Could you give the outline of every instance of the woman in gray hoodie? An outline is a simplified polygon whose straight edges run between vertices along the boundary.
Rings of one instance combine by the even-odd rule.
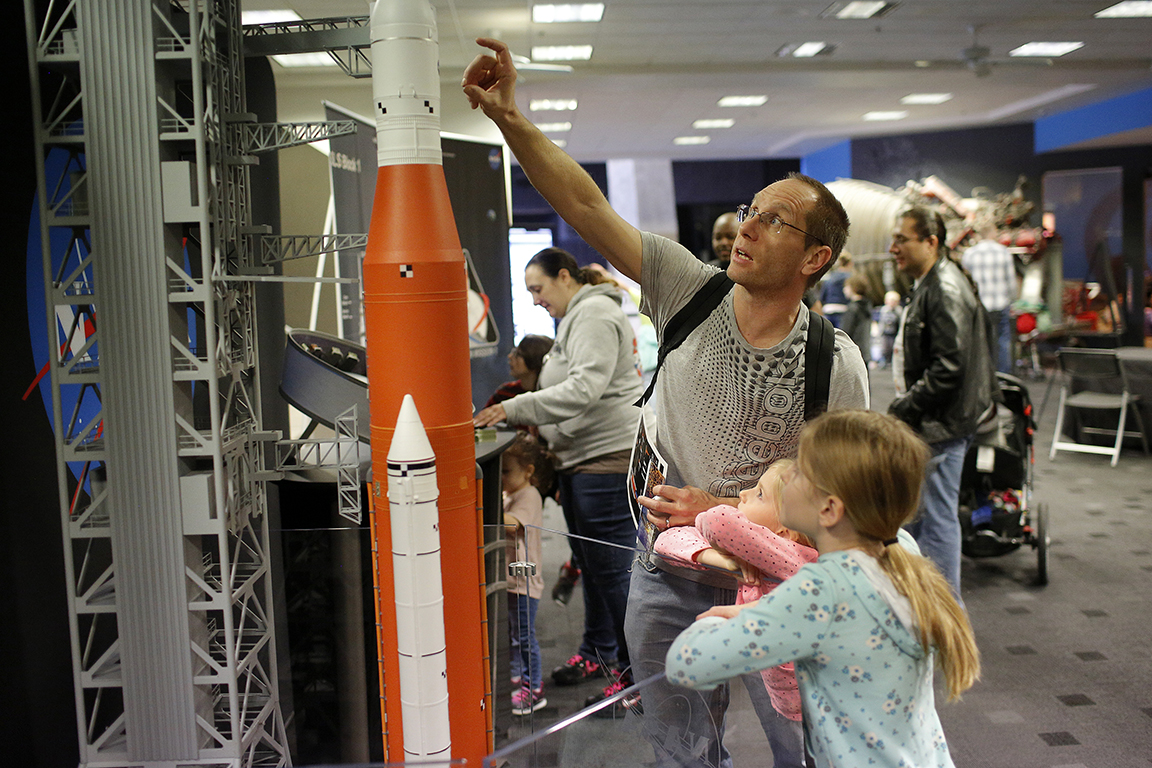
[[[473,420],[478,427],[505,421],[510,425],[537,425],[559,463],[561,504],[570,533],[596,540],[572,539],[571,544],[582,569],[586,625],[580,649],[564,664],[552,671],[553,681],[562,686],[588,679],[603,679],[600,667],[615,662],[620,672],[608,689],[619,690],[631,681],[626,672],[629,662],[623,631],[635,531],[627,500],[626,473],[640,410],[634,405],[643,392],[640,363],[633,329],[621,306],[621,292],[595,271],[579,267],[571,254],[555,247],[537,253],[525,268],[525,283],[535,302],[559,321],[555,342],[540,373],[538,390],[519,395],[480,411]],[[597,543],[602,541],[622,545],[625,549]]]

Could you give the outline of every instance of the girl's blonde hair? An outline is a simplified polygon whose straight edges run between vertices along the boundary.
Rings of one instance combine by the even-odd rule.
[[[778,459],[766,469],[761,478],[768,477],[770,484],[769,488],[772,498],[777,510],[783,509],[783,489],[786,483],[786,474],[796,462],[792,459]],[[809,537],[804,534],[781,525],[780,531],[775,532],[782,537],[811,548],[816,547]]]
[[[900,528],[914,516],[919,506],[920,490],[930,453],[925,443],[902,421],[873,411],[830,411],[808,423],[800,437],[798,463],[803,474],[820,489],[839,498],[844,504],[847,517],[861,537],[882,542],[894,540]],[[935,647],[947,682],[950,700],[957,698],[979,678],[979,654],[966,612],[960,607],[946,581],[931,562],[898,546],[884,546],[879,563],[898,591],[909,599],[924,648]]]

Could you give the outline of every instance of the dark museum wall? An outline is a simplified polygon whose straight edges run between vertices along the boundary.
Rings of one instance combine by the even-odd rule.
[[[21,12],[2,39],[4,70],[10,73],[0,86],[3,102],[11,107],[4,125],[4,182],[0,186],[0,226],[3,232],[5,277],[0,282],[0,326],[6,331],[5,358],[0,370],[0,389],[5,437],[0,442],[0,587],[0,713],[0,744],[4,744],[3,764],[27,768],[66,768],[77,764],[79,757],[77,742],[61,535],[57,500],[54,446],[49,419],[38,389],[22,399],[36,375],[29,332],[25,271],[29,219],[36,188],[29,103],[28,69]]]

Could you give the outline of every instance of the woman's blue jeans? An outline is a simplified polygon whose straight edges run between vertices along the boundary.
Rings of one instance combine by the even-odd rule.
[[[616,660],[622,670],[630,664],[624,636],[624,621],[627,608],[631,566],[636,540],[636,529],[628,506],[625,474],[601,474],[578,473],[560,475],[560,501],[569,531],[580,537],[569,540],[580,564],[585,610],[585,629],[579,653],[586,658],[604,661]]]

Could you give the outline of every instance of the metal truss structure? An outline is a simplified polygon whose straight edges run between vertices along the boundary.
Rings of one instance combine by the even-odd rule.
[[[364,249],[367,243],[367,234],[334,234],[330,235],[307,235],[285,236],[267,235],[260,238],[259,243],[261,263],[267,265],[294,259],[317,256],[323,253],[330,253],[347,249]]]
[[[252,25],[244,27],[245,47],[249,54],[271,55],[316,52],[326,52],[346,75],[355,78],[370,78],[372,73],[372,63],[370,53],[369,16],[356,17],[338,17]]]
[[[279,476],[265,450],[280,437],[261,428],[254,283],[238,277],[268,270],[254,241],[269,231],[251,222],[249,174],[257,153],[349,130],[337,124],[258,125],[246,109],[239,0],[54,0],[40,18],[33,0],[24,0],[32,89],[50,374],[81,765],[98,767],[275,766],[291,764],[278,690],[265,481]]]

